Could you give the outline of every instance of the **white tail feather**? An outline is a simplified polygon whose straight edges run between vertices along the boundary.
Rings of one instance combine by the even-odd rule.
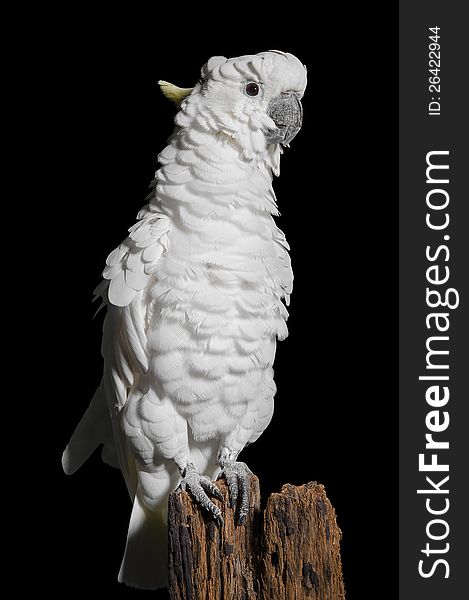
[[[167,571],[167,518],[165,509],[151,510],[144,506],[137,493],[135,497],[130,521],[126,546],[118,578],[119,582],[122,582],[129,586],[144,589],[155,589],[168,586]],[[162,506],[167,506],[165,501]]]
[[[62,456],[62,463],[63,469],[66,474],[72,474],[81,467],[98,445],[104,444],[102,456],[104,461],[114,467],[119,467],[117,460],[110,419],[102,386],[100,385],[97,389],[91,401],[89,406],[75,430]]]

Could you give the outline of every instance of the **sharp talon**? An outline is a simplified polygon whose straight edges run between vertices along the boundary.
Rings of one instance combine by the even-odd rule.
[[[236,487],[229,487],[230,491],[231,501],[230,503],[233,510],[236,508],[238,496],[238,488],[236,483]]]
[[[238,525],[243,525],[245,524],[247,515],[245,514],[240,514],[238,521]]]
[[[196,471],[193,465],[189,463],[182,474],[183,478],[179,487],[182,490],[187,490],[198,505],[210,513],[212,517],[219,525],[223,525],[224,521],[221,515],[221,510],[210,499],[207,492],[222,501],[224,500],[220,491],[208,477],[201,475]]]
[[[240,508],[238,522],[241,525],[245,523],[249,509],[249,477],[252,473],[245,463],[239,462],[231,462],[227,461],[223,466],[220,476],[224,477],[228,485],[229,491],[231,508],[235,511],[238,499],[240,496]]]
[[[205,490],[209,492],[218,499],[222,501],[224,500],[223,496],[218,488],[209,478],[205,477],[205,478],[201,480],[201,484],[204,488]]]
[[[212,492],[213,494],[218,500],[223,501],[224,501],[224,497],[223,495],[218,488],[219,487],[214,486],[213,492]]]
[[[215,505],[211,502],[210,512],[211,512],[214,519],[218,526],[223,526],[224,524],[224,520],[222,516],[221,510]]]
[[[231,499],[230,504],[232,509],[235,509],[237,505],[238,493],[237,484],[236,487],[229,486],[230,493]]]

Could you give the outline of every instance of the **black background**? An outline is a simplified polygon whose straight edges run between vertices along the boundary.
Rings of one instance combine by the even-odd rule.
[[[120,243],[143,203],[156,167],[156,157],[172,130],[175,109],[161,94],[156,83],[160,77],[187,88],[198,80],[200,67],[212,55],[236,56],[275,48],[294,53],[308,66],[308,87],[303,101],[305,125],[282,159],[281,176],[273,182],[282,215],[277,221],[290,243],[295,281],[290,310],[289,338],[279,345],[275,366],[278,390],[273,422],[257,442],[241,455],[260,479],[264,497],[287,481],[298,485],[314,479],[325,485],[343,533],[342,558],[348,600],[397,596],[397,424],[396,405],[397,279],[396,224],[397,70],[395,14],[374,15],[376,26],[368,27],[370,14],[331,8],[311,17],[300,27],[280,18],[269,24],[221,16],[214,26],[202,15],[182,29],[178,13],[172,23],[150,15],[78,13],[69,15],[43,39],[39,66],[44,106],[43,135],[48,144],[37,148],[45,164],[46,181],[40,187],[48,199],[40,226],[43,243],[37,250],[50,255],[43,295],[48,313],[43,324],[54,359],[44,345],[43,385],[49,388],[46,412],[47,428],[37,453],[47,446],[52,482],[46,481],[42,467],[38,495],[43,502],[36,541],[48,539],[49,551],[40,544],[34,554],[41,585],[56,592],[99,593],[125,597],[139,592],[116,583],[131,508],[120,474],[101,463],[97,452],[74,477],[65,477],[60,468],[61,453],[100,380],[100,317],[91,320],[96,307],[90,301],[108,253]]]

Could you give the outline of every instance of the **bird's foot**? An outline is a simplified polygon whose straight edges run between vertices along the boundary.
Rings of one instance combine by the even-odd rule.
[[[231,506],[235,511],[237,503],[238,496],[240,496],[238,524],[242,525],[245,523],[247,515],[249,511],[250,500],[249,496],[250,486],[249,478],[252,473],[245,463],[231,460],[224,460],[221,464],[222,470],[218,478],[225,477],[230,493]]]
[[[208,496],[207,492],[218,499],[222,501],[224,500],[223,496],[214,483],[206,476],[199,474],[192,463],[188,463],[182,474],[182,480],[179,486],[181,490],[188,490],[191,495],[199,505],[209,512],[217,523],[222,526],[224,522],[220,508],[213,503]]]

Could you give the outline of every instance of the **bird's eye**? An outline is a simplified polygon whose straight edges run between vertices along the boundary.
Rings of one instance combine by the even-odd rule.
[[[248,96],[253,97],[258,95],[260,90],[258,83],[250,82],[246,84],[245,88],[245,92]]]

